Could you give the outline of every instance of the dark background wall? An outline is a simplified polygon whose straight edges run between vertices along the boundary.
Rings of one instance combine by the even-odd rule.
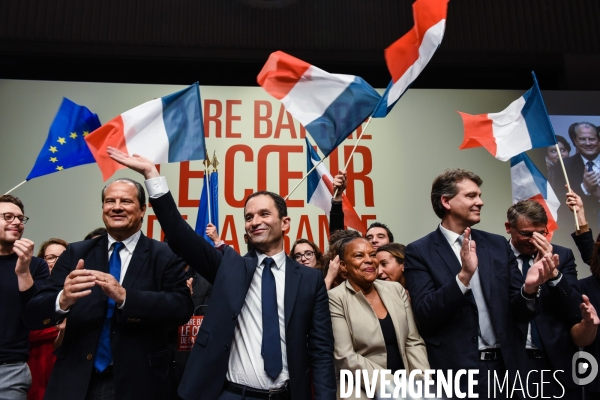
[[[256,85],[256,76],[271,51],[283,50],[331,72],[360,75],[376,87],[385,87],[390,79],[383,57],[383,49],[413,27],[411,0],[203,0],[2,0],[0,4],[0,78],[118,82],[188,84],[196,80],[205,85]],[[600,0],[452,0],[449,4],[446,34],[439,51],[412,87],[433,88],[524,89],[531,86],[530,70],[535,70],[543,90],[600,90]]]

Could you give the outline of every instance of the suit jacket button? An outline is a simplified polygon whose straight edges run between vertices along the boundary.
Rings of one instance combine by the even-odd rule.
[[[235,319],[239,316],[238,315],[237,313],[233,313],[232,315],[232,319],[236,320]]]
[[[477,343],[477,337],[475,336],[471,338],[471,342],[473,343]]]
[[[229,349],[229,345],[224,345],[224,350],[226,353]]]
[[[92,354],[88,354],[86,357],[86,358],[88,361],[92,360],[93,357]]]

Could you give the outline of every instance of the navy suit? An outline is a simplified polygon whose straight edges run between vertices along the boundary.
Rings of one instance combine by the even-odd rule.
[[[169,246],[195,270],[213,285],[208,308],[191,353],[179,390],[179,395],[185,399],[216,399],[223,390],[235,327],[258,263],[254,250],[242,257],[229,247],[222,252],[217,250],[194,231],[182,218],[170,193],[150,200],[156,215],[168,239]],[[311,372],[316,399],[336,399],[335,374],[333,359],[333,334],[327,294],[321,272],[301,265],[288,257],[286,261],[284,303],[286,344],[291,393],[294,400],[311,399]]]
[[[562,384],[575,392],[567,395],[580,395],[578,388],[573,382],[571,375],[571,360],[574,346],[570,336],[570,328],[581,320],[581,315],[579,307],[582,301],[577,288],[577,274],[574,256],[570,249],[553,244],[553,253],[558,255],[560,263],[557,268],[562,273],[562,277],[556,286],[552,286],[547,283],[543,284],[539,299],[539,311],[534,320],[536,324],[550,365],[545,365],[550,368],[540,368],[539,360],[529,359],[530,369],[540,369],[563,370],[564,372],[558,375]],[[520,328],[525,335],[527,334],[528,324],[521,324]],[[557,397],[562,393],[562,389],[558,388]]]
[[[184,263],[164,244],[141,235],[133,253],[122,285],[126,290],[126,299],[123,309],[115,308],[111,336],[114,375],[115,395],[117,399],[166,399],[169,394],[168,374],[171,358],[168,341],[168,330],[188,321],[193,311],[193,304],[184,278]],[[91,294],[78,300],[67,315],[67,324],[63,342],[55,353],[57,357],[47,389],[45,399],[85,399],[94,366],[94,357],[107,310],[107,297],[99,286],[93,286]],[[108,239],[106,234],[97,238],[70,244],[58,260],[47,283],[27,304],[24,317],[26,325],[31,329],[40,329],[52,326],[66,316],[55,313],[55,303],[58,294],[63,288],[66,277],[75,267],[79,259],[83,259],[87,270],[97,270],[108,273]]]
[[[479,369],[478,334],[479,330],[478,313],[474,297],[470,290],[463,294],[456,280],[456,275],[461,271],[461,265],[450,245],[438,227],[435,231],[407,246],[406,251],[405,276],[419,330],[426,343],[431,369]],[[501,347],[504,363],[511,377],[524,366],[526,354],[524,345],[526,338],[518,328],[517,322],[528,322],[536,313],[529,309],[520,291],[524,281],[512,249],[504,237],[472,229],[471,237],[475,241],[481,287],[490,313],[491,320]]]

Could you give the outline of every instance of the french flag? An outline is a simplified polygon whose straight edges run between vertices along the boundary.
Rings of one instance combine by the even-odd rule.
[[[541,204],[544,208],[548,217],[548,223],[547,228],[550,234],[558,229],[557,218],[557,213],[560,203],[556,195],[547,180],[525,153],[522,153],[510,159],[511,169],[512,191],[512,198],[513,204],[521,200],[534,200]]]
[[[551,146],[557,144],[554,132],[547,113],[535,75],[533,75],[534,86],[521,97],[513,102],[504,110],[498,113],[474,115],[459,112],[462,118],[464,127],[464,139],[459,148],[463,149],[483,146],[496,158],[502,161],[506,161],[515,156],[530,149]]]
[[[123,113],[89,134],[85,139],[102,172],[105,181],[111,177],[117,170],[125,167],[111,159],[105,151],[108,146],[114,147],[130,155],[137,154],[142,155],[156,164],[204,159],[205,153],[204,131],[199,89],[199,84],[195,83],[187,88],[167,96],[149,101],[141,105]]]
[[[430,60],[441,43],[445,31],[448,0],[418,0],[413,3],[413,11],[414,25],[412,29],[385,50],[385,58],[388,69],[393,78],[388,86],[374,112],[372,117],[379,118],[385,117],[408,88],[413,81],[418,77]]]
[[[321,160],[309,142],[305,137],[307,149],[307,171],[312,170],[315,165],[319,164],[314,172],[309,175],[307,179],[307,202],[320,208],[329,216],[331,209],[331,201],[333,197],[333,177],[323,163],[318,164]],[[344,225],[352,228],[362,233],[366,233],[366,225],[358,215],[347,197],[343,193],[342,207],[344,214]]]
[[[365,81],[360,77],[349,75],[331,74],[308,63],[281,51],[277,51],[271,54],[257,77],[258,84],[270,94],[282,102],[287,111],[304,126],[326,157],[366,119],[371,115],[380,99],[380,95]]]

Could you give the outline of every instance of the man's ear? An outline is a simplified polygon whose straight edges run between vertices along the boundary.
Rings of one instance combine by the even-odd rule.
[[[281,218],[282,224],[282,231],[284,232],[286,231],[290,228],[290,224],[291,218],[288,216]]]
[[[511,228],[512,228],[509,222],[507,222],[509,221],[505,222],[505,225],[506,233],[510,234],[511,232]]]
[[[451,206],[449,203],[450,199],[443,195],[440,200],[442,205],[446,210],[450,210]]]

